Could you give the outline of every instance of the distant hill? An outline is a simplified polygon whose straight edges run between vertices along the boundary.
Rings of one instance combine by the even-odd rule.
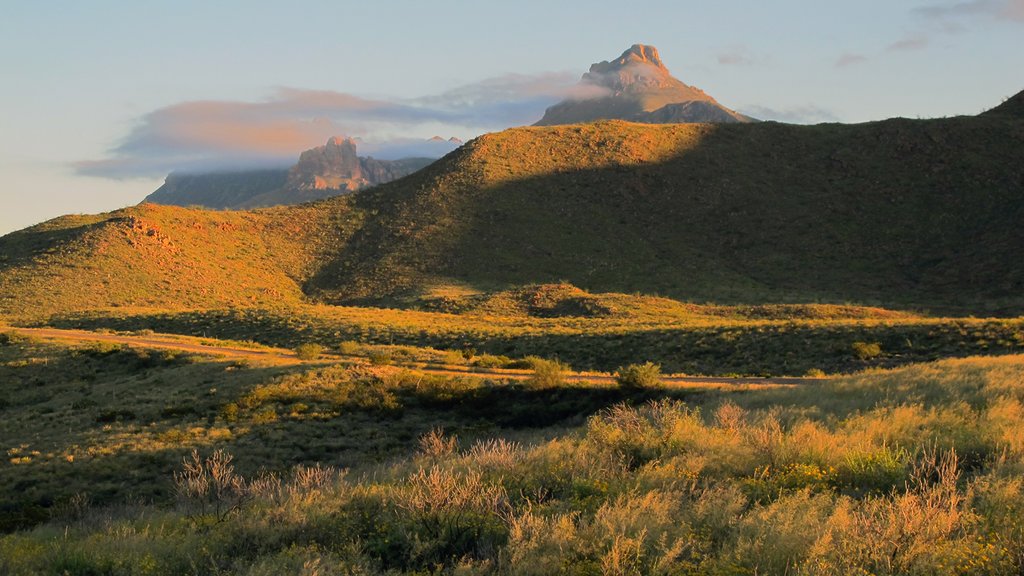
[[[753,119],[726,108],[700,89],[685,84],[672,76],[661,60],[656,47],[636,43],[615,60],[593,64],[579,83],[591,94],[600,94],[596,97],[568,99],[548,108],[543,117],[536,125],[541,126],[590,122],[598,120],[616,119],[647,123],[716,123],[749,122]]]
[[[1000,108],[980,116],[930,120],[897,119],[854,125],[795,126],[776,123],[647,125],[614,121],[580,125],[518,128],[481,137],[409,177],[312,204],[244,212],[214,212],[147,205],[96,216],[68,216],[0,238],[0,314],[48,312],[118,305],[159,307],[277,305],[306,300],[340,303],[376,302],[409,306],[437,287],[462,286],[489,293],[530,284],[567,282],[591,292],[639,293],[700,302],[737,303],[850,303],[984,315],[1024,314],[1024,121]]]
[[[357,143],[351,138],[332,137],[326,144],[303,152],[296,164],[289,169],[255,169],[197,174],[171,173],[162,186],[145,198],[143,202],[181,206],[196,206],[218,209],[236,209],[295,204],[321,199],[392,181],[412,173],[433,162],[434,158],[406,158],[395,160],[384,160],[357,156]],[[461,143],[453,139],[447,141],[453,147]]]

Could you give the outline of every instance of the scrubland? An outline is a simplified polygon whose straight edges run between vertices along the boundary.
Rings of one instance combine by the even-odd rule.
[[[3,348],[3,440],[9,445],[2,471],[5,510],[21,510],[21,524],[0,539],[0,571],[15,574],[374,574],[379,573],[546,574],[1017,574],[1024,568],[1024,431],[1024,357],[1014,356],[946,360],[862,373],[789,388],[676,390],[657,384],[657,373],[637,387],[579,384],[550,387],[465,379],[432,378],[386,365],[269,367],[130,350],[57,346],[6,336]]]

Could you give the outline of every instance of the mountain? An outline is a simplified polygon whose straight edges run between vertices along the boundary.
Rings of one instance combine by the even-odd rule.
[[[233,171],[198,174],[171,173],[161,187],[144,199],[144,203],[184,206],[197,206],[219,209],[239,209],[303,203],[392,181],[417,171],[434,161],[433,158],[406,158],[395,160],[384,160],[357,156],[356,140],[350,138],[332,137],[323,145],[303,152],[296,164],[289,169],[266,169]]]
[[[461,286],[487,291],[563,281],[593,292],[645,293],[701,302],[738,303],[836,302],[981,315],[1024,313],[1024,126],[1024,117],[1002,112],[935,120],[896,119],[853,125],[796,126],[777,123],[652,125],[610,121],[583,125],[517,128],[480,137],[409,177],[315,203],[247,212],[221,212],[146,205],[95,216],[67,216],[0,238],[0,315],[46,314],[110,306],[169,308],[284,305],[301,301],[398,304],[414,301],[434,287]]]
[[[579,83],[587,94],[601,94],[597,97],[567,99],[547,109],[542,119],[534,125],[541,126],[580,123],[606,119],[617,119],[646,123],[712,123],[753,122],[753,119],[726,108],[700,89],[685,84],[672,76],[661,60],[656,47],[635,43],[617,59],[593,64]]]
[[[1014,96],[1010,97],[1001,104],[990,110],[984,113],[985,115],[996,116],[1006,116],[1020,119],[1024,118],[1024,90]]]

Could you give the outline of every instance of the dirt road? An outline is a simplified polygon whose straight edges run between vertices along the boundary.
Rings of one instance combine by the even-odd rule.
[[[268,347],[254,348],[233,347],[225,344],[207,345],[199,338],[166,334],[149,334],[145,335],[102,333],[68,329],[4,327],[0,330],[14,332],[40,339],[74,342],[103,342],[149,349],[164,349],[223,357],[262,360],[282,364],[296,364],[300,363],[321,364],[343,360],[353,362],[369,362],[365,357],[324,354],[319,360],[300,360],[292,350]],[[805,378],[783,377],[778,378],[670,376],[662,377],[665,384],[682,385],[777,386],[791,386],[825,381],[825,378]],[[395,364],[428,374],[508,380],[526,380],[533,374],[526,370],[483,369],[455,365],[417,364]],[[570,372],[565,375],[565,380],[577,382],[613,383],[614,377],[604,373]]]

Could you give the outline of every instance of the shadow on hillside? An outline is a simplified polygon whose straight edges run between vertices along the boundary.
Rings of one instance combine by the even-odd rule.
[[[591,291],[657,294],[683,300],[725,303],[852,303],[937,312],[1013,316],[1024,311],[1024,267],[1017,256],[1024,247],[1024,204],[1019,193],[1024,180],[1019,127],[1001,118],[956,118],[930,121],[893,120],[859,125],[797,126],[769,123],[717,126],[693,148],[665,161],[556,172],[479,187],[475,174],[455,171],[445,177],[414,179],[366,191],[353,198],[358,209],[372,215],[340,254],[308,282],[307,291],[335,302],[379,301],[430,282],[450,280],[485,287],[566,281]],[[475,167],[482,171],[506,159],[496,155]],[[548,157],[514,157],[508,162],[549,162]]]

